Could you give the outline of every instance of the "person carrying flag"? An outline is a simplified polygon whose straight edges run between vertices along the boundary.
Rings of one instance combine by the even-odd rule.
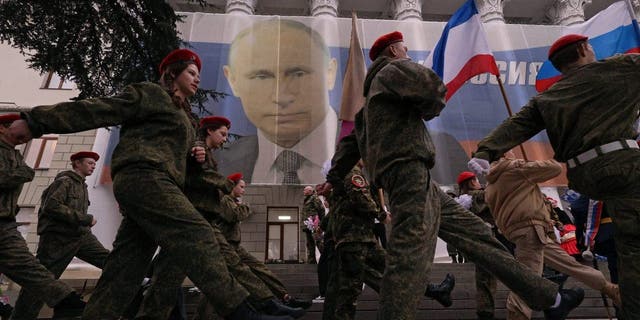
[[[431,265],[437,236],[451,243],[516,292],[533,308],[540,310],[550,308],[564,315],[577,305],[576,293],[569,290],[558,292],[558,287],[516,262],[478,217],[465,209],[445,193],[431,177],[429,171],[434,165],[434,148],[423,121],[436,117],[444,107],[445,87],[439,77],[431,70],[410,60],[401,33],[396,31],[382,36],[373,45],[369,55],[372,60],[364,86],[368,104],[355,116],[355,130],[339,142],[326,182],[318,186],[318,193],[325,194],[340,184],[359,159],[363,159],[371,176],[371,184],[382,187],[388,192],[390,211],[394,213],[386,260],[386,269],[381,281],[379,319],[414,319],[417,302]],[[565,319],[561,316],[552,319]]]
[[[640,254],[640,150],[635,139],[638,134],[636,124],[640,110],[640,82],[634,80],[640,76],[640,54],[620,55],[597,62],[595,53],[586,36],[578,34],[570,34],[559,38],[550,48],[548,56],[554,67],[562,72],[563,77],[547,90],[534,97],[516,114],[506,120],[480,141],[468,167],[477,174],[485,175],[489,170],[491,161],[496,161],[507,151],[546,129],[557,160],[566,163],[570,188],[597,200],[603,200],[610,209],[616,229],[615,239],[619,256],[620,284],[622,303],[622,313],[625,318],[636,318],[640,311],[640,264],[636,263]]]

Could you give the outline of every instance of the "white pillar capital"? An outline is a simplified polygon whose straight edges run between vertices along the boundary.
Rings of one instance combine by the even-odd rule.
[[[225,13],[229,14],[246,15],[254,15],[256,5],[258,0],[227,0],[226,4]]]
[[[555,0],[550,7],[547,8],[546,15],[552,24],[568,26],[581,23],[585,21],[584,10],[584,6],[591,4],[591,0]]]
[[[475,0],[478,11],[481,17],[481,20],[485,23],[505,23],[504,14],[503,12],[505,4],[508,0]]]
[[[391,4],[393,8],[391,8],[394,19],[399,20],[409,20],[422,21],[422,0],[393,0]]]
[[[631,2],[633,9],[636,18],[640,17],[640,0],[631,0]]]
[[[337,17],[338,7],[338,0],[309,0],[309,3],[311,16],[318,17]]]

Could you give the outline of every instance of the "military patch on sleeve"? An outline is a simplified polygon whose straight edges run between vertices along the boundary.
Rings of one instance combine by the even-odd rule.
[[[357,187],[360,188],[362,188],[366,186],[366,181],[363,176],[359,175],[353,175],[351,179],[352,184]]]

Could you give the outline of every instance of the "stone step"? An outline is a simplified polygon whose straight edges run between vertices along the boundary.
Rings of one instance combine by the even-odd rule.
[[[453,305],[449,308],[444,308],[434,301],[426,298],[421,299],[417,312],[417,319],[476,319],[475,306],[475,274],[474,265],[470,263],[462,264],[452,264],[445,263],[433,265],[430,276],[431,282],[439,283],[447,273],[453,273],[456,278],[456,286],[452,294]],[[318,295],[317,270],[317,265],[297,264],[268,264],[269,268],[280,278],[292,295],[301,298],[312,299]],[[581,306],[570,314],[570,319],[608,319],[600,293],[576,282],[570,277],[565,286],[569,288],[576,285],[585,289],[585,299]],[[368,320],[375,319],[378,306],[378,293],[367,287],[358,300],[356,319]],[[84,289],[85,294],[89,294],[97,282],[97,277],[95,273],[85,279],[81,273],[64,272],[62,279],[79,290]],[[508,289],[499,282],[495,299],[496,303],[495,314],[497,318],[506,318],[505,305]],[[193,285],[187,280],[184,287],[187,310],[191,319],[201,295],[188,291]],[[307,320],[322,319],[322,304],[314,304],[302,319]],[[40,314],[41,319],[49,319],[52,311],[46,307]],[[534,312],[533,319],[543,319],[542,313]],[[608,278],[606,263],[601,263],[604,274]],[[611,307],[610,312],[615,313]]]

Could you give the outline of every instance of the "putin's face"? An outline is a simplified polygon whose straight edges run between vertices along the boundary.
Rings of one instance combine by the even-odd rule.
[[[328,91],[333,88],[336,72],[336,60],[327,58],[326,54],[307,32],[282,24],[265,26],[246,35],[236,42],[235,46],[230,53],[229,64],[223,68],[234,95],[241,100],[245,113],[251,122],[271,141],[283,147],[291,147],[306,136],[322,122],[329,110]]]

